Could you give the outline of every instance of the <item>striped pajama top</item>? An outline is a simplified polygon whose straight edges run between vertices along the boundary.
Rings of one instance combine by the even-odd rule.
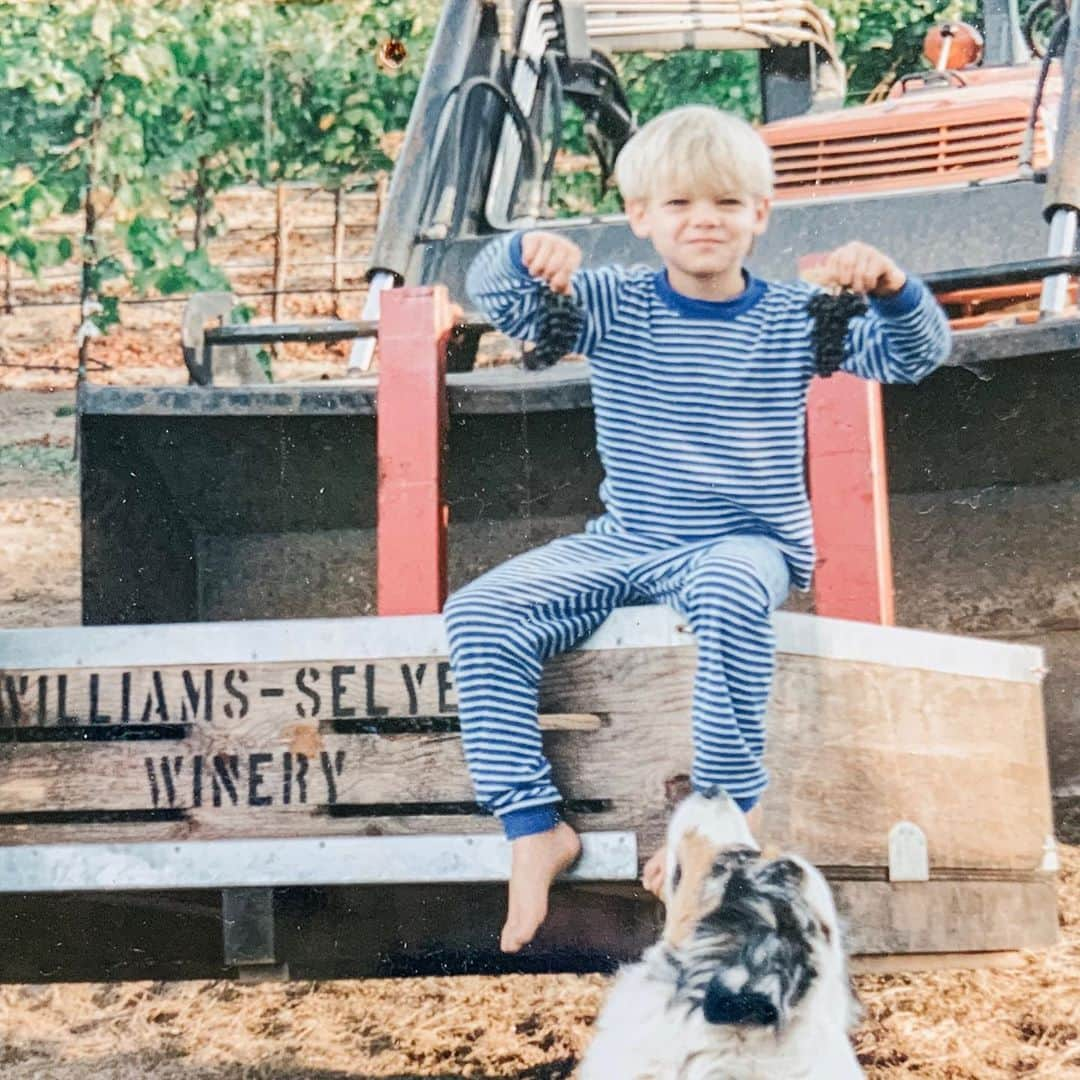
[[[671,288],[666,271],[640,266],[577,270],[572,281],[573,294],[586,315],[574,351],[588,357],[599,454],[605,475],[599,492],[607,514],[589,528],[648,535],[677,545],[741,533],[770,536],[785,553],[796,588],[808,589],[814,563],[813,523],[804,477],[806,393],[816,369],[807,304],[816,288],[802,282],[768,282],[744,272],[746,290],[728,301],[708,301],[687,297]],[[911,276],[900,293],[887,299],[871,298],[870,310],[849,324],[842,370],[864,378],[890,383],[916,383],[942,363],[950,349],[950,331],[943,311],[923,284]],[[472,301],[504,334],[535,341],[541,284],[522,265],[520,232],[501,237],[484,248],[471,266],[465,285]]]

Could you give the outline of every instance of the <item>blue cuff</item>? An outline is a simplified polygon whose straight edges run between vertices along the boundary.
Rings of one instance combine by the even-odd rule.
[[[889,297],[871,297],[871,302],[875,310],[881,315],[888,318],[908,315],[918,307],[923,297],[925,287],[919,279],[909,274],[902,289],[894,295]]]
[[[760,795],[746,797],[732,796],[735,803],[744,814],[748,813],[756,806],[760,799]]]
[[[510,258],[515,268],[524,275],[531,277],[523,261],[522,246],[523,233],[519,231],[514,233],[511,238],[509,249]]]
[[[556,804],[552,803],[510,811],[499,815],[507,839],[512,841],[521,837],[546,832],[554,828],[561,821]]]

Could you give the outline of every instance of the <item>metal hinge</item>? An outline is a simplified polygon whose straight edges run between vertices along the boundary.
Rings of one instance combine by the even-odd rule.
[[[891,882],[915,881],[924,882],[929,880],[929,863],[927,839],[922,829],[912,822],[902,821],[896,823],[891,829],[889,835],[889,850],[888,877]]]

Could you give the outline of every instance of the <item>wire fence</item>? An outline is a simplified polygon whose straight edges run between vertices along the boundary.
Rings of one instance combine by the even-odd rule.
[[[379,173],[372,191],[351,192],[303,183],[279,184],[273,189],[249,187],[233,189],[218,201],[224,206],[225,231],[208,243],[213,259],[213,249],[231,250],[240,245],[248,249],[272,242],[272,255],[264,258],[226,257],[212,262],[232,280],[270,277],[271,287],[238,287],[233,290],[238,299],[270,298],[274,303],[274,319],[281,317],[283,299],[291,295],[329,294],[333,299],[336,316],[340,311],[340,297],[367,291],[367,284],[354,284],[355,268],[368,266],[367,252],[384,208],[388,177]],[[27,309],[80,308],[81,269],[76,262],[46,270],[36,277],[18,276],[13,261],[0,255],[0,313],[11,317]],[[115,298],[122,308],[185,304],[191,294],[144,296],[120,295]],[[55,222],[41,230],[42,235],[78,235],[79,224]],[[258,205],[273,195],[272,225],[243,219],[253,213],[265,217],[269,208]],[[333,206],[311,206],[313,194]],[[312,283],[310,271],[324,271],[323,280]],[[57,296],[52,292],[68,284],[74,291]],[[350,244],[364,248],[362,254],[347,254]],[[237,208],[235,223],[229,221],[229,203]],[[325,254],[308,255],[312,247],[328,249]],[[297,245],[306,253],[294,256]],[[0,352],[0,364],[6,363]]]

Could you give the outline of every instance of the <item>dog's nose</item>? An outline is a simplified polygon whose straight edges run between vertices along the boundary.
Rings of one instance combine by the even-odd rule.
[[[745,988],[737,992],[730,991],[718,978],[714,978],[707,988],[703,1010],[706,1021],[713,1024],[734,1024],[764,1026],[772,1026],[778,1022],[779,1016],[775,1004],[767,995]]]

